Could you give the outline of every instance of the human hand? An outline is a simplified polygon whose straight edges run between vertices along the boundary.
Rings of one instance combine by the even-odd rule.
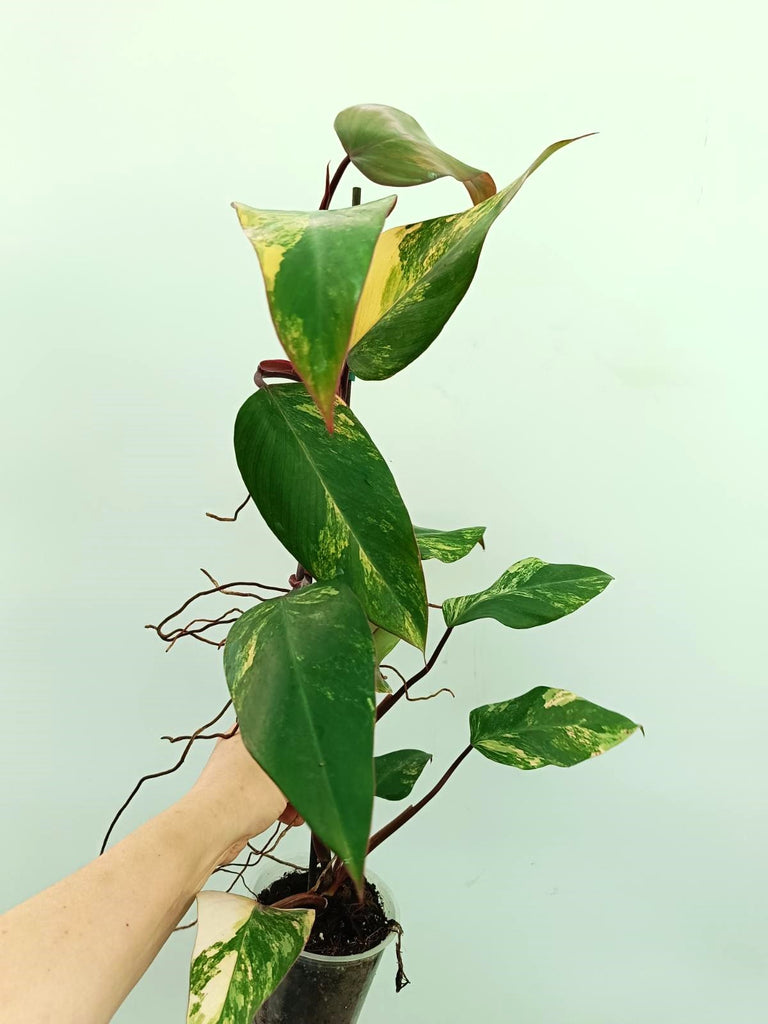
[[[220,863],[225,864],[234,859],[252,837],[258,835],[278,820],[287,824],[301,825],[302,821],[275,784],[246,750],[239,730],[229,737],[218,740],[200,776],[188,795],[190,799],[204,804],[217,818],[218,840],[221,851]]]

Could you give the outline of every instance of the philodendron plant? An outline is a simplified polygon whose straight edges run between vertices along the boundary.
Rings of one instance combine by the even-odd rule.
[[[364,890],[366,857],[424,807],[472,752],[500,765],[528,771],[549,766],[570,767],[609,750],[640,728],[633,721],[562,689],[542,687],[470,711],[466,743],[449,766],[427,769],[435,775],[426,793],[372,835],[373,802],[407,800],[431,760],[430,750],[394,750],[374,756],[374,727],[431,671],[454,631],[486,617],[514,630],[542,626],[574,612],[605,590],[612,577],[599,569],[526,557],[498,571],[485,590],[429,604],[423,564],[431,559],[451,563],[484,546],[484,527],[441,522],[439,528],[413,525],[390,468],[350,403],[352,379],[383,381],[406,368],[435,341],[471,283],[488,230],[534,171],[574,139],[559,141],[543,151],[521,176],[498,192],[490,175],[437,149],[414,119],[396,108],[361,104],[341,111],[334,125],[346,155],[326,185],[319,211],[284,212],[233,204],[242,229],[258,256],[275,331],[288,358],[263,361],[236,419],[233,436],[237,463],[249,496],[274,534],[298,564],[287,589],[243,582],[220,585],[212,576],[210,594],[237,594],[259,603],[171,631],[168,618],[156,629],[169,643],[190,635],[222,648],[226,680],[245,746],[312,829],[306,893],[295,893],[276,910],[244,896],[215,892],[200,894],[188,1024],[247,1024],[299,955],[312,929],[314,913],[346,883],[352,901]],[[350,163],[380,186],[412,186],[450,175],[465,185],[472,204],[463,212],[385,229],[396,196],[330,209],[340,178]],[[424,668],[392,690],[384,661],[399,643],[410,644],[425,656]],[[210,631],[216,625],[230,626],[226,639],[212,641]],[[443,631],[428,645],[429,607],[436,609],[431,627]]]

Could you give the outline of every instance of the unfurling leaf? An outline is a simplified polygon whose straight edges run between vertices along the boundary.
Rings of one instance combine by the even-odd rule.
[[[424,352],[439,334],[465,294],[474,276],[483,244],[491,225],[516,195],[529,176],[552,154],[576,139],[567,139],[549,146],[520,177],[506,188],[467,211],[386,230],[378,241],[353,326],[352,347],[348,359],[350,367],[358,377],[370,380],[386,379],[403,369]]]
[[[591,567],[551,564],[536,558],[528,558],[514,564],[497,581],[484,591],[471,595],[446,599],[442,606],[445,623],[451,627],[482,618],[493,618],[507,626],[519,629],[529,628],[554,621],[575,611],[603,591],[612,579],[610,575]]]
[[[232,625],[224,650],[224,669],[245,746],[323,842],[343,859],[352,878],[361,885],[373,806],[374,784],[372,763],[375,702],[374,687],[375,662],[370,627],[360,604],[350,589],[340,582],[332,584],[317,583],[249,609]]]
[[[239,411],[235,427],[235,452],[244,482],[269,527],[291,553],[320,582],[342,576],[359,597],[370,621],[424,650],[427,627],[427,599],[422,567],[410,519],[389,467],[352,411],[337,399],[334,434],[329,434],[305,389],[299,383],[268,386],[249,397]]]
[[[471,743],[474,748],[492,761],[526,770],[534,769],[549,765],[569,767],[603,753],[625,740],[640,727],[626,717],[585,700],[568,691],[540,686],[515,699],[474,709],[470,714]]]
[[[396,801],[404,799],[409,795],[427,763],[432,760],[432,755],[417,749],[402,749],[376,757],[374,761],[376,786],[376,796],[387,800]]]
[[[233,204],[243,230],[259,256],[271,314],[280,342],[322,413],[327,425],[332,428],[334,399],[350,340],[353,320],[374,249],[386,217],[394,206],[395,196],[358,206],[330,211],[296,212],[259,210],[240,204]]]
[[[252,1024],[256,1011],[275,989],[300,954],[309,936],[314,920],[314,910],[273,910],[243,896],[217,891],[203,891],[197,897],[198,922],[197,935],[192,957],[187,1024]]]
[[[463,528],[450,531],[442,531],[428,528],[414,527],[415,533],[422,560],[437,559],[445,563],[452,563],[466,556],[476,545],[485,546],[483,538],[486,527],[475,527]]]
[[[492,195],[497,191],[492,177],[486,172],[467,165],[435,146],[415,119],[397,108],[375,104],[359,104],[345,109],[336,116],[334,126],[341,142],[352,162],[366,177],[379,184],[391,186],[410,186],[424,183],[449,175],[465,184],[474,205]]]

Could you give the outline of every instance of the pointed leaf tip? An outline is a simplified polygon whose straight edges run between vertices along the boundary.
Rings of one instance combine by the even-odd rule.
[[[552,155],[577,139],[558,141],[545,149],[520,177],[499,192],[491,195],[469,210],[387,230],[379,239],[355,318],[349,361],[350,368],[362,379],[381,380],[391,377],[419,357],[439,335],[467,291],[473,279],[487,234],[495,221],[518,193],[529,177]]]

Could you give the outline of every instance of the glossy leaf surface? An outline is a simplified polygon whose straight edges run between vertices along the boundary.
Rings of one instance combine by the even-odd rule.
[[[445,563],[452,563],[466,556],[478,544],[484,548],[484,539],[485,527],[474,527],[445,531],[419,527],[414,527],[417,541],[422,559],[437,559]]]
[[[333,124],[341,142],[352,162],[365,176],[378,184],[396,186],[410,186],[425,183],[446,176],[450,176],[465,184],[474,205],[494,194],[496,190],[492,177],[486,172],[468,165],[435,146],[415,119],[397,108],[375,104],[362,104],[347,108],[338,114]]]
[[[249,609],[232,625],[224,650],[224,669],[245,746],[319,837],[344,860],[353,879],[361,881],[373,806],[374,655],[370,627],[359,602],[346,585],[317,583]]]
[[[233,204],[242,227],[259,258],[271,314],[280,341],[330,427],[335,394],[349,344],[353,320],[374,249],[386,217],[394,206],[395,198],[391,197],[354,207],[330,211],[298,212],[258,210],[241,204]]]
[[[551,622],[571,613],[602,592],[613,578],[599,569],[583,566],[550,564],[535,558],[528,558],[514,564],[490,587],[476,594],[446,599],[442,606],[445,621],[448,626],[455,626],[481,618],[493,618],[510,628],[525,629]]]
[[[320,581],[342,576],[359,597],[370,621],[424,650],[427,626],[427,599],[422,567],[411,521],[388,466],[353,412],[337,399],[334,434],[329,434],[305,389],[297,383],[266,387],[246,399],[235,424],[235,452],[244,482],[266,522],[288,551]]]
[[[309,936],[314,919],[314,910],[283,911],[262,907],[255,901],[239,895],[215,891],[203,891],[197,897],[198,922],[197,935],[192,957],[187,1024],[252,1024],[256,1011],[276,988],[302,950]]]
[[[375,757],[376,796],[387,800],[396,801],[404,799],[409,795],[427,763],[432,760],[432,755],[417,749],[402,749]]]
[[[575,140],[569,138],[547,148],[519,178],[496,195],[463,212],[385,231],[378,241],[355,319],[349,362],[350,368],[362,379],[379,380],[390,377],[408,365],[426,350],[439,334],[465,294],[474,276],[485,239],[490,227],[517,194],[529,176],[554,153]]]
[[[625,740],[640,727],[626,717],[585,700],[566,690],[537,687],[522,696],[512,700],[475,708],[470,714],[471,744],[484,756],[499,763],[527,770],[549,765],[569,767],[599,755]]]

